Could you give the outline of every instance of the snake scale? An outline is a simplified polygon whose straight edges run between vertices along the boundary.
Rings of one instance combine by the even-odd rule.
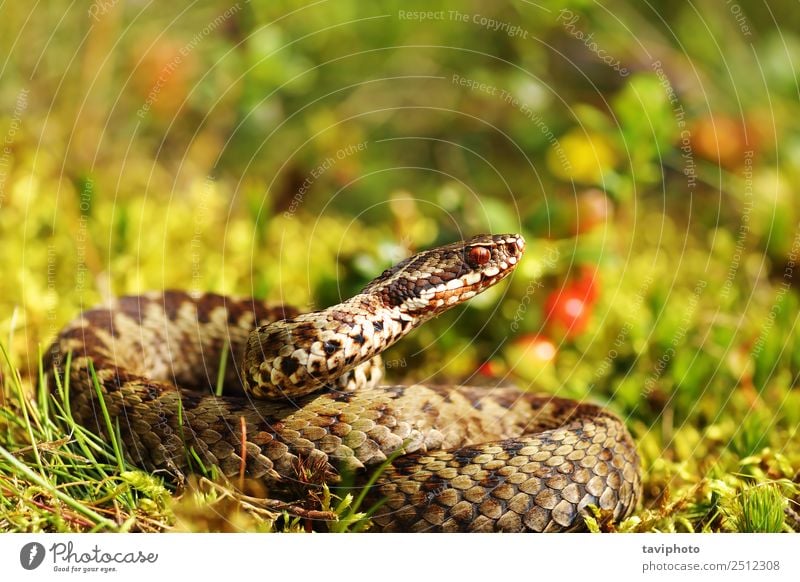
[[[277,488],[311,480],[334,483],[345,468],[365,476],[394,453],[400,453],[379,476],[369,496],[382,502],[371,520],[378,531],[572,531],[586,528],[583,516],[592,504],[616,521],[632,514],[641,492],[635,444],[620,420],[609,411],[591,404],[506,387],[488,388],[424,385],[379,385],[383,373],[379,353],[417,326],[490,287],[511,273],[523,255],[525,242],[519,235],[480,235],[468,240],[421,252],[385,271],[355,296],[322,311],[300,314],[293,307],[269,305],[257,300],[170,291],[118,298],[110,305],[87,310],[60,332],[48,355],[47,368],[63,375],[69,353],[70,409],[78,422],[106,437],[106,425],[91,372],[92,366],[106,409],[119,428],[127,456],[138,466],[179,476],[190,469],[188,450],[206,466],[215,465],[228,477],[245,473]],[[227,352],[223,395],[213,393]]]

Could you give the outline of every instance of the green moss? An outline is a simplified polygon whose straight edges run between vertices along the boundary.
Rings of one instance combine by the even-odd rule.
[[[784,513],[786,506],[786,500],[777,486],[768,484],[758,486],[748,487],[741,492],[735,518],[736,530],[741,532],[756,533],[776,533],[784,531],[785,524]]]

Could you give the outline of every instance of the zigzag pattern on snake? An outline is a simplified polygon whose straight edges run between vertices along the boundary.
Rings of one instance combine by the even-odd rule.
[[[402,454],[381,474],[370,496],[383,502],[372,520],[378,531],[567,531],[584,529],[583,515],[592,504],[617,521],[631,514],[641,494],[636,447],[621,421],[613,413],[594,405],[506,387],[489,389],[464,386],[378,385],[383,373],[379,354],[417,326],[497,283],[514,270],[524,252],[524,240],[519,235],[480,235],[468,240],[422,252],[385,271],[359,294],[325,310],[300,315],[293,307],[264,304],[259,300],[171,291],[119,298],[110,305],[86,311],[62,330],[47,356],[47,368],[61,374],[70,352],[71,409],[76,420],[102,435],[106,429],[90,371],[93,364],[106,407],[119,426],[127,457],[138,466],[177,475],[189,469],[187,451],[190,447],[205,466],[216,465],[225,475],[236,476],[243,462],[248,475],[279,488],[297,480],[301,467],[321,467],[325,480],[333,483],[344,468],[365,474],[399,450]],[[222,397],[213,395],[224,352],[229,354]]]

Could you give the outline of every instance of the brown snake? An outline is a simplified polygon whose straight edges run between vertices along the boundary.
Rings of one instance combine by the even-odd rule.
[[[382,375],[379,353],[414,328],[505,278],[516,266],[524,251],[524,240],[519,235],[481,235],[470,239],[419,253],[383,273],[356,296],[319,312],[299,314],[293,308],[211,294],[196,295],[175,291],[119,298],[112,305],[88,310],[61,331],[49,353],[47,368],[62,373],[68,352],[72,354],[69,372],[71,407],[75,419],[102,435],[107,431],[89,367],[93,366],[108,413],[118,424],[128,457],[136,465],[177,475],[190,469],[188,450],[206,466],[217,465],[226,476],[238,475],[243,465],[247,475],[279,488],[307,481],[310,467],[321,482],[335,482],[343,468],[364,474],[396,452],[402,452],[379,477],[370,498],[384,501],[373,517],[373,528],[383,531],[563,531],[585,529],[583,516],[592,504],[616,521],[632,514],[641,491],[635,445],[618,417],[598,406],[509,388],[480,388],[465,386],[377,385]],[[228,350],[231,356],[224,372],[224,396],[213,395],[221,363]]]

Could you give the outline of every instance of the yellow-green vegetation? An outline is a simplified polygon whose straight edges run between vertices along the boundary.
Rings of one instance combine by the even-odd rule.
[[[170,287],[250,295],[310,308],[336,302],[412,251],[484,232],[522,232],[528,241],[527,255],[511,280],[415,332],[385,355],[391,381],[515,383],[528,389],[599,402],[622,415],[639,445],[644,483],[643,507],[623,524],[609,525],[600,514],[588,520],[592,531],[800,531],[800,326],[800,214],[800,104],[792,58],[800,39],[762,13],[733,13],[725,2],[693,8],[612,2],[614,10],[590,2],[558,3],[546,11],[520,2],[496,7],[437,2],[411,7],[408,2],[236,3],[213,1],[184,12],[181,6],[100,2],[77,8],[58,1],[33,12],[22,2],[0,9],[0,141],[0,531],[303,531],[326,519],[337,532],[369,529],[369,512],[358,492],[337,487],[278,501],[257,483],[225,483],[209,468],[179,484],[128,465],[117,443],[104,443],[71,421],[67,385],[47,391],[40,356],[61,326],[83,309],[112,296]],[[777,2],[771,11],[787,22],[798,17],[789,2]],[[442,12],[442,19],[410,16],[422,9]]]

